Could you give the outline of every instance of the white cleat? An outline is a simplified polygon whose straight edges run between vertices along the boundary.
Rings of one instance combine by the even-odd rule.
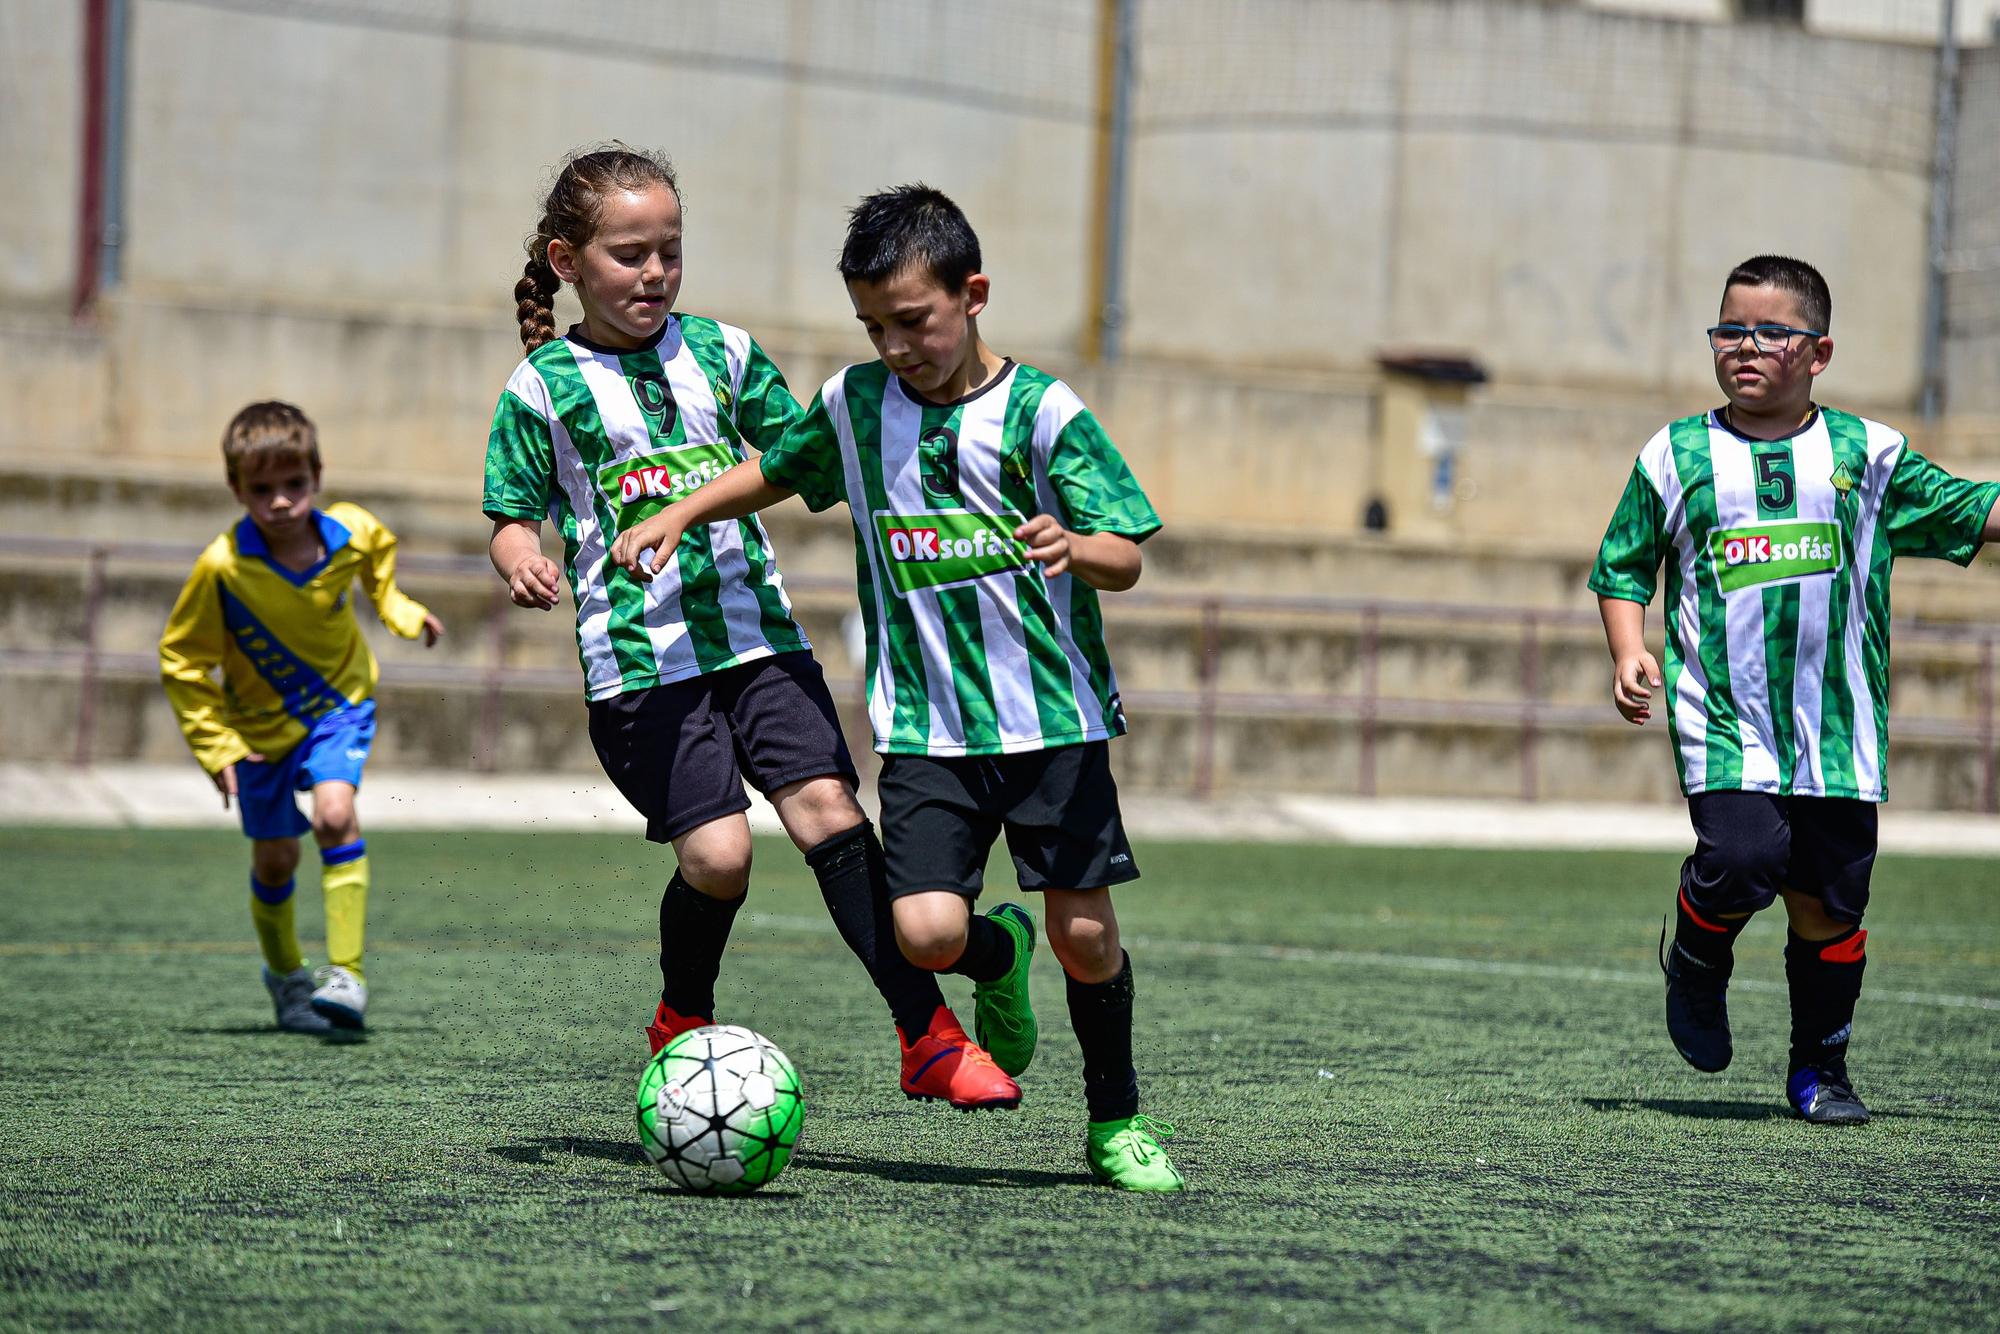
[[[314,984],[311,973],[303,966],[285,975],[277,975],[267,967],[262,970],[263,982],[273,1001],[278,1029],[287,1032],[325,1036],[333,1026],[313,1008]]]
[[[311,1008],[333,1028],[357,1033],[365,1027],[364,1019],[368,992],[363,981],[347,968],[337,965],[325,965],[314,971],[319,984],[310,997]]]

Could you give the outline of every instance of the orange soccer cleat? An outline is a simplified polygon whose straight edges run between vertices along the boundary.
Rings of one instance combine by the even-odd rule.
[[[688,1031],[710,1025],[713,1020],[699,1016],[682,1016],[662,1001],[658,1005],[653,1022],[643,1030],[649,1042],[651,1054],[656,1055],[675,1038]]]
[[[960,1110],[1017,1108],[1021,1098],[1020,1086],[997,1066],[990,1055],[971,1040],[949,1008],[941,1005],[933,1014],[928,1032],[912,1043],[899,1031],[902,1044],[901,1090],[911,1099],[944,1100]]]

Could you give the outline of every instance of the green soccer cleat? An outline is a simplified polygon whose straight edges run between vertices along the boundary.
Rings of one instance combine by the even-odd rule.
[[[997,905],[986,917],[1011,935],[1015,945],[1015,961],[1006,974],[993,982],[974,985],[974,1040],[989,1053],[1002,1072],[1017,1077],[1031,1065],[1038,1041],[1038,1027],[1029,996],[1029,971],[1036,933],[1032,917],[1022,906],[1010,902]]]
[[[1140,1113],[1129,1118],[1089,1123],[1086,1158],[1096,1182],[1131,1191],[1167,1193],[1185,1191],[1186,1182],[1167,1157],[1161,1141],[1174,1135],[1174,1127]]]

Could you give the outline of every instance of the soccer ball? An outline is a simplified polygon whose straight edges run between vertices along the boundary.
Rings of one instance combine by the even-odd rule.
[[[647,1157],[671,1183],[699,1193],[741,1194],[753,1191],[777,1177],[787,1164],[802,1127],[803,1103],[799,1077],[789,1059],[768,1039],[744,1027],[715,1025],[694,1029],[677,1037],[652,1058],[642,1074],[637,1090],[637,1119],[641,1145]]]

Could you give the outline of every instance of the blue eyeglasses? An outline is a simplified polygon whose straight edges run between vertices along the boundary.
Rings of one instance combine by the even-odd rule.
[[[1814,338],[1825,336],[1824,332],[1776,324],[1761,324],[1754,326],[1735,324],[1719,324],[1706,330],[1713,351],[1726,352],[1739,348],[1745,336],[1751,338],[1757,350],[1767,353],[1781,352],[1788,348],[1793,338],[1801,335]]]

